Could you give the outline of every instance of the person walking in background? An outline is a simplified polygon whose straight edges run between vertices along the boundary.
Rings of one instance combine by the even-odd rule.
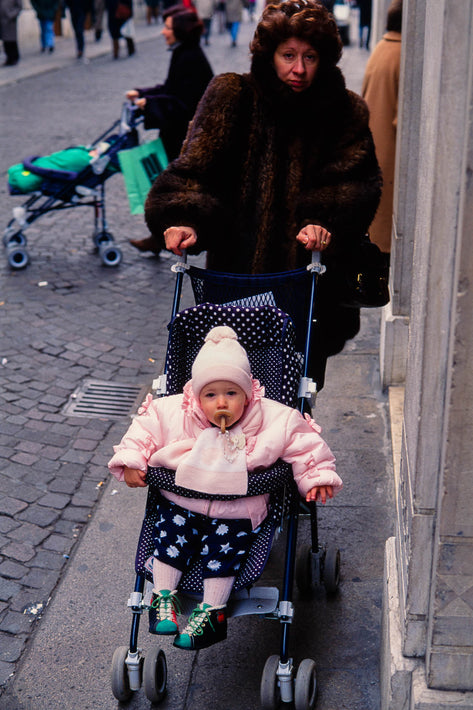
[[[195,7],[198,14],[203,23],[203,30],[202,37],[206,46],[209,45],[212,18],[215,10],[215,0],[195,0]]]
[[[321,390],[323,385],[327,357],[341,352],[347,339],[354,337],[360,328],[359,308],[345,306],[342,292],[346,265],[354,262],[377,208],[381,191],[381,178],[368,121],[368,108],[360,96],[346,89],[345,80],[337,65],[343,49],[335,19],[320,2],[288,0],[265,7],[250,47],[252,58],[249,74],[227,73],[214,78],[200,101],[180,155],[156,178],[145,202],[145,219],[156,246],[163,246],[179,255],[186,249],[191,253],[207,252],[207,268],[230,273],[259,274],[279,272],[304,267],[311,261],[312,251],[319,251],[328,271],[319,281],[309,372]]]
[[[383,189],[379,207],[370,229],[371,240],[385,253],[388,262],[391,246],[391,236],[397,125],[398,99],[401,52],[402,0],[392,0],[387,15],[387,31],[375,48],[367,63],[362,88],[362,94],[368,105],[370,112],[370,127],[373,135],[377,156],[383,174]]]
[[[17,64],[20,58],[17,37],[17,19],[22,9],[22,0],[0,0],[0,38],[3,42],[3,46],[6,57],[3,66],[13,66]]]
[[[84,51],[85,45],[84,34],[85,18],[90,5],[89,0],[65,0],[65,2],[70,11],[71,21],[74,33],[77,53],[77,59],[83,59],[85,62]]]
[[[121,31],[124,24],[133,17],[133,4],[132,0],[106,0],[106,7],[108,15],[108,29],[112,42],[112,47],[113,57],[115,60],[119,58],[120,46],[119,40],[123,37]],[[136,52],[133,37],[125,37],[127,48],[128,56],[132,56]]]
[[[148,25],[152,25],[153,19],[156,24],[159,20],[160,11],[159,4],[159,0],[146,0],[146,20]]]
[[[31,3],[37,15],[40,27],[41,52],[53,52],[55,47],[54,22],[58,7],[59,7],[59,0],[31,0]]]
[[[358,0],[357,3],[359,10],[359,47],[369,49],[371,30],[372,8],[372,0]]]
[[[95,37],[95,41],[98,42],[101,40],[103,32],[103,18],[105,10],[105,0],[94,0],[93,7],[93,24]]]
[[[237,40],[241,24],[243,7],[242,0],[226,0],[225,4],[227,28],[231,37],[231,47],[237,47]]]

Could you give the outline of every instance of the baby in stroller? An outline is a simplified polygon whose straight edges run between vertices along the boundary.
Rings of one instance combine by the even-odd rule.
[[[150,394],[122,439],[108,465],[112,474],[132,488],[145,486],[148,466],[163,466],[174,469],[176,485],[196,492],[196,498],[183,497],[161,489],[154,532],[153,589],[150,612],[150,633],[175,636],[174,647],[192,650],[205,648],[227,637],[226,606],[238,571],[250,549],[253,537],[268,514],[268,494],[248,496],[248,475],[281,459],[292,465],[294,478],[300,494],[308,501],[319,500],[324,503],[342,488],[342,482],[335,470],[334,456],[320,434],[320,429],[311,418],[288,406],[264,397],[264,390],[252,376],[247,353],[238,341],[235,331],[227,326],[218,326],[209,331],[192,367],[192,379],[185,385],[183,393],[154,399]],[[203,571],[203,599],[192,612],[184,629],[179,633],[177,618],[180,610],[178,587],[183,574],[195,558],[201,558]],[[204,495],[222,494],[234,498],[230,500],[207,500]]]

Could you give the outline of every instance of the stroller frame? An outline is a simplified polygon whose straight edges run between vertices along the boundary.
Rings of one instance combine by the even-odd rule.
[[[93,242],[103,264],[109,267],[117,267],[122,259],[122,253],[108,228],[105,204],[105,181],[119,171],[117,153],[138,144],[137,126],[143,122],[143,118],[138,116],[136,108],[129,102],[125,102],[122,107],[121,117],[116,121],[91,144],[86,147],[91,150],[109,137],[114,137],[114,142],[109,149],[80,171],[54,170],[37,166],[34,162],[38,156],[32,156],[22,160],[25,169],[43,179],[40,188],[30,193],[23,205],[12,208],[13,216],[4,231],[3,240],[9,266],[14,270],[24,269],[29,262],[25,232],[30,225],[46,213],[86,206],[94,207],[94,230],[92,236]],[[11,189],[12,195],[25,194]]]
[[[316,503],[302,503],[289,489],[288,504],[282,506],[281,517],[287,517],[286,551],[281,595],[277,587],[254,587],[241,589],[232,594],[227,604],[228,617],[252,614],[261,614],[270,619],[278,620],[282,624],[279,655],[272,655],[267,659],[262,675],[260,693],[263,710],[275,710],[282,703],[294,703],[295,710],[310,710],[315,707],[317,695],[316,665],[312,659],[304,659],[295,674],[293,659],[289,655],[290,626],[294,617],[293,590],[295,580],[300,593],[307,594],[322,582],[328,595],[337,592],[340,576],[340,552],[333,545],[323,546],[319,544]],[[141,614],[150,607],[151,586],[144,573],[136,574],[135,587],[127,603],[133,614],[129,645],[118,647],[113,655],[111,673],[112,692],[119,701],[125,702],[143,685],[146,696],[152,703],[160,703],[166,692],[167,666],[164,652],[157,647],[143,657],[138,645],[138,634]],[[304,355],[300,385],[297,397],[301,413],[309,411],[315,406],[316,385],[308,375],[308,369],[317,281],[319,275],[324,273],[325,268],[320,262],[320,255],[314,252],[312,264],[307,267],[310,279],[310,292],[305,333],[299,344],[303,344]],[[179,262],[171,268],[176,274],[176,279],[170,328],[178,312],[184,275],[189,271],[197,303],[203,301],[191,277],[212,273]],[[311,543],[297,548],[298,519],[301,512],[310,515]],[[159,395],[167,394],[167,370],[169,359],[169,352],[163,373],[153,383],[153,390]],[[249,277],[220,273],[217,278],[242,279],[244,289]],[[189,598],[183,602],[183,612],[190,612],[196,604]],[[270,286],[272,277],[280,278],[283,274],[267,275]],[[265,289],[249,295],[258,299]],[[289,276],[297,272],[288,272]]]

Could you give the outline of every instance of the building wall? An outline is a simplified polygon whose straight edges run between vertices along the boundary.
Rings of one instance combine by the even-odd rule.
[[[392,306],[384,321],[382,360],[384,385],[404,385],[404,403],[401,420],[393,423],[399,428],[401,445],[397,475],[398,525],[396,540],[396,573],[398,597],[386,601],[385,617],[397,606],[403,657],[420,659],[420,665],[411,666],[403,678],[410,684],[408,708],[473,707],[473,478],[472,474],[473,410],[473,106],[473,0],[404,0],[402,70],[391,276]],[[451,701],[442,698],[442,691],[469,691]],[[428,702],[418,700],[426,689],[438,689]],[[395,339],[400,319],[409,336]],[[393,707],[385,697],[383,707]],[[383,653],[389,654],[389,639]]]

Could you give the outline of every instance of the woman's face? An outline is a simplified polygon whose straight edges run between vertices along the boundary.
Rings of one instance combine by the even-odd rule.
[[[165,21],[164,26],[161,32],[165,39],[167,45],[170,46],[176,42],[176,38],[174,34],[173,27],[173,21],[172,17],[168,17]]]
[[[315,49],[307,42],[294,37],[287,40],[279,44],[274,54],[273,61],[274,67],[278,78],[289,86],[296,92],[301,92],[309,88],[313,81],[319,64],[319,56]]]

